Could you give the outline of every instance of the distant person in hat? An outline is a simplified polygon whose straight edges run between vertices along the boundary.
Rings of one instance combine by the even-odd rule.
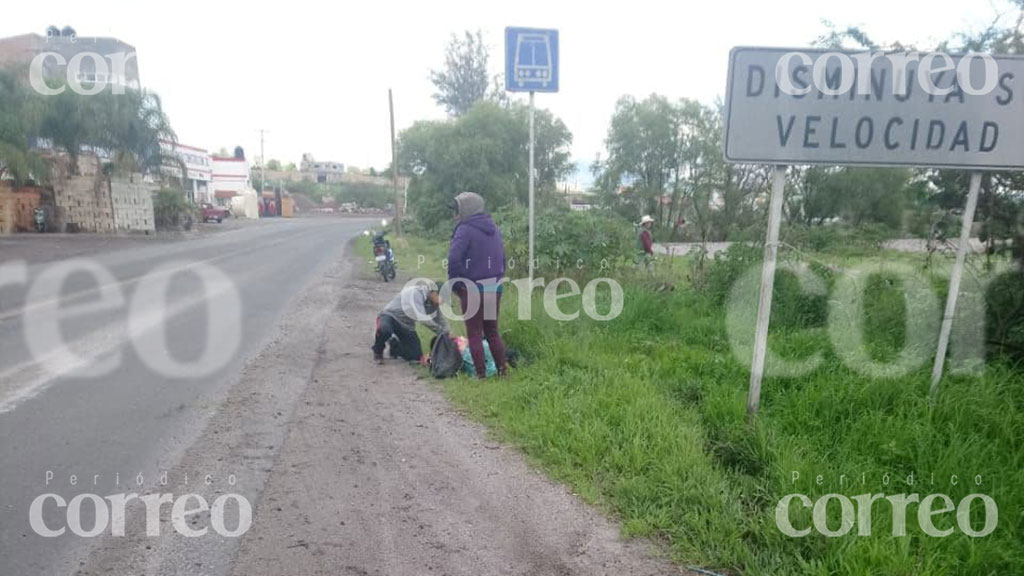
[[[644,215],[641,219],[638,231],[636,249],[637,254],[635,260],[637,267],[645,270],[648,276],[653,275],[653,259],[654,261],[652,229],[654,221],[652,217],[648,215]]]

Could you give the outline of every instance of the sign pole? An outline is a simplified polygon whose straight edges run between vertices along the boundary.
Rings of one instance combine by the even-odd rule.
[[[558,30],[546,29],[507,27],[505,31],[505,74],[506,90],[513,92],[529,92],[529,106],[528,221],[528,276],[532,285],[535,271],[535,110],[535,92],[556,93],[559,89]]]
[[[975,171],[971,175],[968,198],[965,208],[955,263],[952,271],[944,316],[941,328],[939,341],[933,369],[930,393],[930,400],[934,402],[937,397],[939,384],[941,380],[959,292],[964,264],[969,247],[970,234],[974,219],[981,183],[981,172]]]
[[[535,135],[534,112],[534,91],[529,91],[529,176],[528,183],[529,238],[528,242],[529,246],[529,280],[532,287],[532,283],[534,276],[534,191]]]
[[[752,421],[758,411],[760,400],[760,394],[767,348],[767,337],[771,308],[778,247],[778,239],[781,221],[784,188],[787,165],[776,165],[774,169],[772,190],[770,200],[768,228],[765,247],[765,260],[763,266],[754,348],[747,406],[747,421]]]

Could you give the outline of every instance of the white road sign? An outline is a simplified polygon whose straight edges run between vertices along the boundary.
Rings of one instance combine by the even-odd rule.
[[[1018,57],[902,52],[897,53],[843,52],[809,49],[759,48],[735,48],[731,51],[727,91],[724,153],[727,160],[746,163],[923,166],[976,169],[1024,169],[1024,59]]]

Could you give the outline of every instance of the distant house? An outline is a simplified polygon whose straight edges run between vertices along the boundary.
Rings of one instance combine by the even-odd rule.
[[[595,193],[588,191],[564,189],[558,190],[571,209],[575,211],[591,210],[595,201]]]
[[[329,183],[340,182],[346,171],[344,163],[332,161],[321,161],[315,160],[312,154],[307,153],[302,155],[302,159],[300,165],[300,172],[305,176],[318,183]]]

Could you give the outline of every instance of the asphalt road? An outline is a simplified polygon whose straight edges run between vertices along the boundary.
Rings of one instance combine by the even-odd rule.
[[[84,493],[105,496],[153,488],[196,439],[249,360],[272,340],[288,304],[341,253],[346,243],[374,220],[301,219],[259,222],[191,239],[139,239],[107,240],[37,237],[0,240],[0,439],[0,575],[70,574],[77,570],[102,538],[83,538],[69,532],[49,539],[36,534],[29,522],[31,504],[41,494],[54,493],[68,499]],[[50,503],[41,515],[48,527],[69,526],[67,513]],[[88,501],[82,508],[82,526],[88,530],[95,522]],[[144,487],[135,487],[140,472]]]

